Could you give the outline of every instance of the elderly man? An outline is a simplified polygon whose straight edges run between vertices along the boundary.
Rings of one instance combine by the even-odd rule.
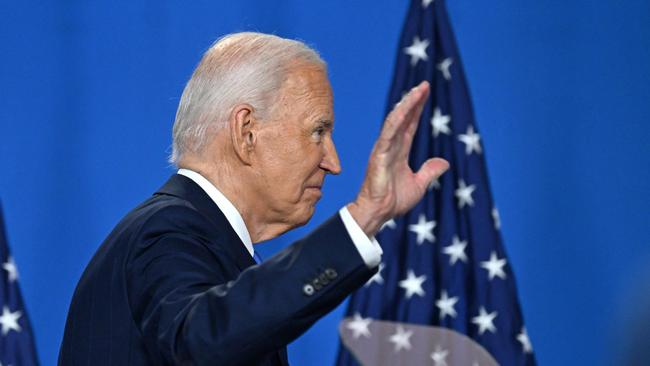
[[[184,90],[174,124],[172,161],[180,168],[159,191],[128,214],[108,236],[84,272],[72,299],[59,359],[61,365],[288,365],[285,346],[372,276],[381,258],[381,249],[372,238],[384,221],[405,212],[420,200],[430,182],[449,167],[443,159],[430,159],[415,174],[406,163],[412,139],[429,92],[426,82],[411,90],[388,116],[370,157],[366,178],[355,201],[347,205],[309,235],[262,263],[252,244],[273,238],[310,220],[327,174],[338,174],[341,168],[332,138],[333,119],[332,94],[324,63],[316,52],[299,42],[258,33],[241,33],[223,37],[207,51]]]

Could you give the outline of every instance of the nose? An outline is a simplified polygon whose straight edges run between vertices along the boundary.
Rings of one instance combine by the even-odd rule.
[[[328,173],[330,174],[337,175],[341,173],[341,168],[339,158],[333,140],[330,136],[326,141],[324,145],[324,155],[321,161],[320,167]]]

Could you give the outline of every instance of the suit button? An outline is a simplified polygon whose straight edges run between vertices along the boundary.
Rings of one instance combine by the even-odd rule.
[[[331,280],[335,279],[338,275],[338,273],[333,269],[329,268],[324,271],[325,275]]]
[[[329,279],[325,273],[321,273],[318,278],[322,284],[324,286],[330,283]]]
[[[320,290],[322,287],[322,285],[319,279],[317,278],[316,278],[312,281],[312,285],[316,290]]]
[[[305,284],[303,288],[303,292],[306,296],[310,296],[313,295],[314,291],[315,291],[313,286],[310,284]]]

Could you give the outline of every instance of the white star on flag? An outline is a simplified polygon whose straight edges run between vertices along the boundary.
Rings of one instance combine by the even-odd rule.
[[[404,51],[407,55],[411,56],[411,66],[415,66],[420,59],[424,61],[428,60],[428,56],[426,50],[429,45],[430,41],[426,39],[420,40],[418,36],[415,36],[413,42],[411,46],[405,48]]]
[[[444,78],[448,81],[451,79],[451,75],[449,69],[449,68],[453,62],[453,58],[446,58],[439,63],[437,65],[438,70],[442,72]]]
[[[455,311],[454,305],[458,302],[459,298],[457,297],[453,297],[449,298],[446,290],[443,290],[440,299],[437,300],[435,304],[440,310],[439,317],[441,321],[444,317],[448,315],[453,318],[455,318],[457,314],[456,309]]]
[[[442,115],[440,108],[436,107],[434,111],[434,114],[431,120],[431,124],[433,129],[433,134],[436,138],[441,133],[448,135],[451,133],[449,126],[451,119],[450,115]]]
[[[533,349],[525,327],[523,327],[521,331],[522,332],[518,334],[516,338],[522,345],[522,350],[523,348],[524,353],[532,353]]]
[[[22,311],[11,312],[7,306],[3,306],[3,311],[1,316],[0,314],[0,323],[3,336],[8,334],[10,330],[15,330],[13,331],[19,332],[23,329],[21,327],[18,323],[18,319],[22,316]]]
[[[384,263],[380,263],[378,269],[377,273],[376,273],[368,280],[364,286],[369,287],[372,283],[376,283],[380,285],[384,283],[384,280],[381,273],[385,266]]]
[[[434,0],[422,0],[422,6],[425,10]]]
[[[427,221],[424,213],[419,215],[418,223],[409,225],[408,229],[413,232],[417,234],[416,242],[419,246],[426,240],[430,242],[435,242],[435,237],[433,231],[436,225],[436,221]]]
[[[498,315],[497,310],[491,313],[487,313],[484,307],[480,307],[479,315],[473,318],[472,319],[472,323],[476,324],[479,328],[479,334],[481,335],[487,330],[493,333],[496,333],[496,328],[493,323],[493,321],[496,317]]]
[[[433,180],[432,180],[428,187],[428,190],[437,189],[441,188],[440,187],[440,183],[438,178],[437,178]]]
[[[467,257],[465,253],[465,249],[467,246],[467,241],[461,241],[456,234],[453,238],[452,244],[443,248],[443,253],[450,256],[450,265],[454,265],[459,259],[463,262],[467,262]]]
[[[405,296],[408,300],[415,294],[420,296],[424,296],[425,292],[422,287],[422,283],[426,281],[426,275],[415,276],[413,270],[409,269],[407,273],[407,278],[399,282],[399,286],[405,289],[406,293],[405,292]]]
[[[357,339],[362,336],[370,338],[371,334],[369,330],[369,326],[372,321],[372,318],[363,318],[358,312],[354,314],[354,319],[347,324],[347,328],[353,332],[353,338]]]
[[[475,151],[480,154],[482,151],[480,143],[480,135],[474,132],[473,126],[469,125],[466,134],[459,134],[458,139],[466,145],[465,151],[468,156]]]
[[[501,226],[500,214],[499,213],[496,207],[495,206],[492,210],[491,214],[494,222],[495,229],[499,230]]]
[[[410,338],[414,331],[405,331],[402,326],[397,326],[396,333],[390,336],[389,341],[393,343],[395,348],[394,349],[395,352],[399,352],[402,349],[410,350],[412,346],[411,347]]]
[[[4,270],[6,270],[8,274],[8,278],[9,282],[13,282],[17,280],[19,278],[19,274],[13,258],[14,257],[9,257],[7,261],[8,262],[3,263],[2,266]]]
[[[384,230],[386,228],[394,229],[397,226],[395,221],[393,220],[395,219],[390,219],[381,226],[379,230],[380,231]]]
[[[506,265],[507,261],[505,258],[499,259],[495,251],[492,251],[490,257],[489,261],[481,261],[481,267],[487,270],[489,279],[491,281],[494,277],[498,277],[502,279],[506,279],[506,274],[503,268]]]
[[[455,194],[458,199],[458,207],[462,209],[467,203],[470,207],[474,205],[474,203],[472,195],[477,186],[471,185],[467,186],[464,180],[460,178],[458,185],[459,187],[455,190]]]
[[[439,346],[436,346],[436,350],[431,354],[431,357],[433,361],[435,366],[447,366],[446,358],[449,352],[448,351],[443,349]]]

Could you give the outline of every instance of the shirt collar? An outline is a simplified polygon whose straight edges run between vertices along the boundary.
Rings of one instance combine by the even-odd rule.
[[[188,169],[179,169],[177,173],[190,179],[202,188],[214,202],[222,212],[252,257],[254,252],[252,241],[249,232],[241,215],[236,208],[215,186],[199,173]]]

